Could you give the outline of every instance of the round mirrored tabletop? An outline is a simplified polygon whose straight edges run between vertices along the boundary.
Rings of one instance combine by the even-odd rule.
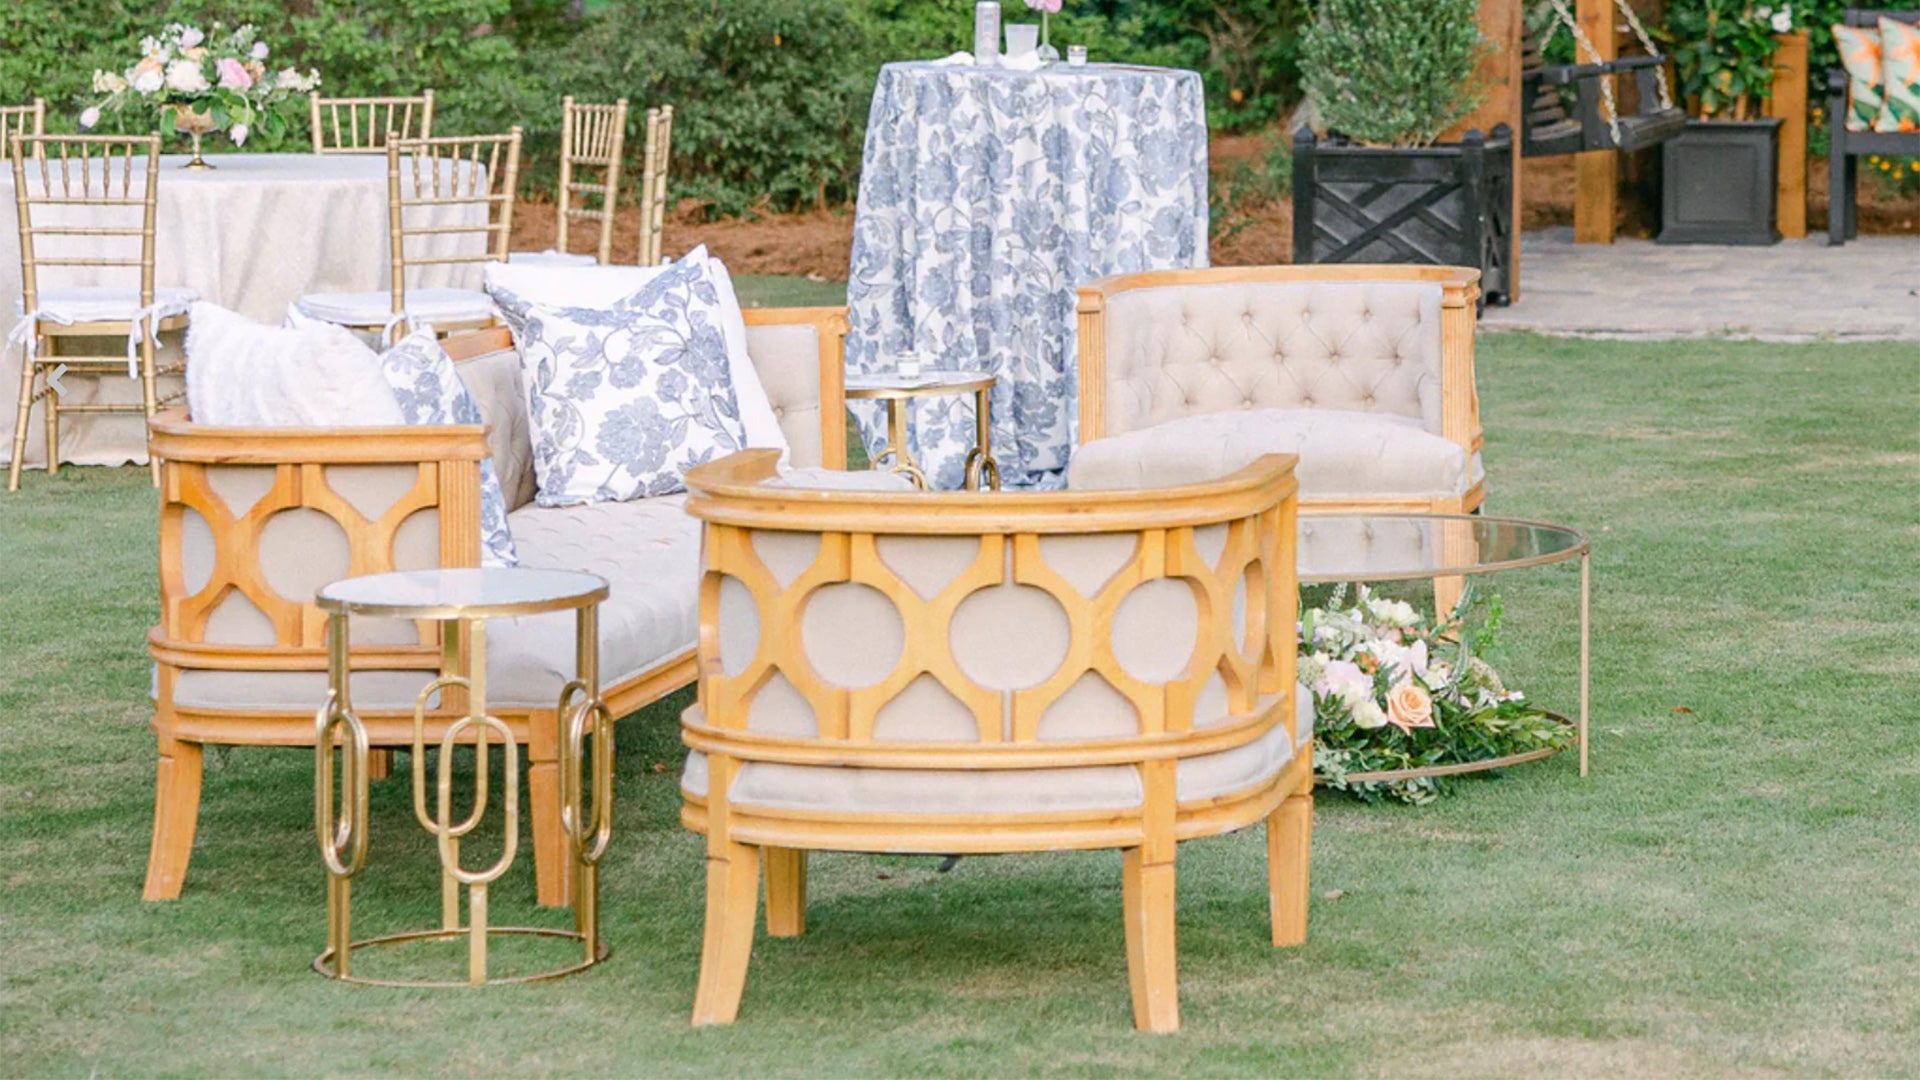
[[[316,605],[330,614],[380,616],[433,620],[509,617],[583,608],[607,599],[610,585],[598,575],[572,571],[519,568],[460,568],[392,572],[351,578],[325,586],[316,593]]]
[[[1576,529],[1553,524],[1480,515],[1406,514],[1303,515],[1299,518],[1298,571],[1302,583],[1404,580],[1461,575],[1478,575],[1574,559],[1588,553],[1588,537]]]

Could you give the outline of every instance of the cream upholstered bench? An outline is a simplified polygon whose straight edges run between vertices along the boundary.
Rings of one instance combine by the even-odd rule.
[[[1479,274],[1468,268],[1395,266],[1280,266],[1140,273],[1100,279],[1079,291],[1079,446],[1068,470],[1069,487],[1087,489],[1163,486],[1227,475],[1265,453],[1297,454],[1301,513],[1348,511],[1461,513],[1478,508],[1484,497],[1479,408],[1474,376],[1474,310]]]
[[[1176,843],[1266,821],[1273,944],[1297,944],[1305,939],[1311,805],[1311,699],[1296,689],[1295,501],[1291,459],[1271,455],[1224,479],[1171,489],[1089,493],[859,493],[775,487],[773,453],[751,450],[692,470],[687,511],[704,522],[698,702],[685,713],[684,823],[707,836],[707,907],[695,1024],[731,1023],[742,998],[764,865],[770,935],[794,936],[805,928],[806,851],[965,853],[1121,848],[1127,949],[1136,1025],[1157,1032],[1179,1028],[1174,938]]]
[[[161,616],[149,639],[156,666],[153,725],[159,744],[155,822],[144,895],[151,900],[178,897],[193,847],[205,745],[312,745],[313,713],[325,694],[324,618],[312,602],[315,588],[342,577],[398,569],[478,565],[480,557],[479,462],[491,455],[511,507],[509,521],[522,566],[595,571],[613,586],[600,614],[602,685],[615,716],[629,713],[692,681],[697,624],[700,524],[683,512],[684,496],[559,508],[537,507],[519,358],[504,328],[451,338],[446,343],[488,426],[308,429],[244,429],[203,427],[175,410],[152,422],[153,447],[163,464],[160,522]],[[570,615],[494,621],[487,652],[490,707],[527,746],[539,899],[549,905],[567,900],[566,846],[558,812],[558,748],[554,709],[573,662]],[[747,310],[748,347],[790,445],[792,466],[845,468],[841,308]],[[431,628],[355,620],[354,694],[375,746],[410,746],[413,698],[425,684],[459,661],[442,656]]]

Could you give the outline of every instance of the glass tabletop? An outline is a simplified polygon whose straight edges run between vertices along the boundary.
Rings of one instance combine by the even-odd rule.
[[[1578,530],[1554,524],[1479,515],[1405,514],[1303,515],[1299,518],[1298,568],[1300,582],[1337,582],[1403,580],[1441,576],[1482,574],[1573,559],[1588,552],[1588,538]]]
[[[602,601],[609,595],[609,584],[598,575],[571,571],[518,568],[460,568],[394,572],[354,577],[325,586],[316,593],[316,605],[329,613],[427,619],[506,617],[580,608]]]

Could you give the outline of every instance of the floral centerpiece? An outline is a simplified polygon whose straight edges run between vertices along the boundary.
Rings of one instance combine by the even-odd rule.
[[[1064,0],[1024,0],[1030,10],[1039,12],[1041,16],[1041,34],[1038,55],[1043,62],[1050,63],[1059,60],[1059,53],[1050,44],[1050,15],[1061,11]]]
[[[1445,778],[1433,775],[1369,779],[1355,777],[1477,762],[1568,746],[1573,734],[1564,719],[1528,703],[1523,693],[1510,689],[1482,655],[1494,648],[1502,609],[1497,596],[1488,602],[1486,619],[1471,633],[1465,629],[1467,615],[1478,606],[1470,591],[1442,624],[1433,626],[1409,604],[1376,597],[1361,586],[1351,596],[1340,586],[1325,605],[1305,611],[1300,624],[1299,681],[1312,689],[1315,714],[1315,768],[1323,785],[1375,802],[1388,798],[1411,803],[1426,803],[1444,792]]]
[[[93,78],[93,92],[105,95],[85,108],[80,119],[82,128],[93,129],[106,111],[151,116],[164,134],[184,131],[193,138],[193,157],[189,168],[209,168],[200,155],[201,135],[223,129],[236,145],[243,145],[255,129],[277,138],[285,129],[297,106],[297,98],[320,85],[318,71],[299,72],[291,67],[272,72],[266,65],[273,52],[249,24],[226,33],[218,22],[208,31],[178,23],[140,41],[140,59],[120,73],[96,69]]]

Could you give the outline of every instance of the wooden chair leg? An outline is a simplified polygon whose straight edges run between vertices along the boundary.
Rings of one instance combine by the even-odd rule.
[[[807,892],[808,852],[796,849],[764,848],[767,913],[766,917],[767,933],[773,937],[797,937],[805,932]]]
[[[157,343],[152,336],[146,336],[141,349],[143,407],[146,421],[150,422],[157,411],[158,401],[157,376]],[[150,436],[148,453],[152,487],[159,489],[161,481],[161,466],[158,457],[152,453]],[[381,775],[376,773],[375,779]]]
[[[42,398],[45,429],[46,470],[49,477],[57,476],[59,463],[59,395],[53,392],[50,385]],[[51,345],[51,339],[46,344]]]
[[[1135,1024],[1139,1030],[1160,1033],[1174,1033],[1180,1028],[1176,955],[1176,884],[1174,863],[1147,864],[1141,848],[1130,848],[1123,851],[1123,903],[1129,974]]]
[[[149,901],[178,899],[192,851],[200,799],[203,769],[203,749],[200,744],[173,740],[162,737],[156,780],[155,812],[150,854],[143,895]]]
[[[1302,945],[1307,937],[1313,800],[1311,792],[1303,792],[1286,798],[1268,818],[1266,827],[1272,943],[1277,947]]]
[[[573,854],[560,819],[560,780],[558,763],[551,761],[536,761],[529,766],[528,780],[532,835],[534,844],[537,901],[541,906],[560,907],[570,904],[574,873]]]
[[[18,491],[26,446],[32,406],[35,366],[23,354],[21,381],[8,477],[8,492]]]
[[[370,749],[368,756],[368,775],[370,780],[383,780],[389,778],[392,774],[394,752],[389,749]]]
[[[707,886],[704,936],[699,980],[692,1015],[693,1026],[728,1024],[736,1018],[750,959],[758,904],[760,848],[729,842],[718,857],[710,853],[707,863]]]

